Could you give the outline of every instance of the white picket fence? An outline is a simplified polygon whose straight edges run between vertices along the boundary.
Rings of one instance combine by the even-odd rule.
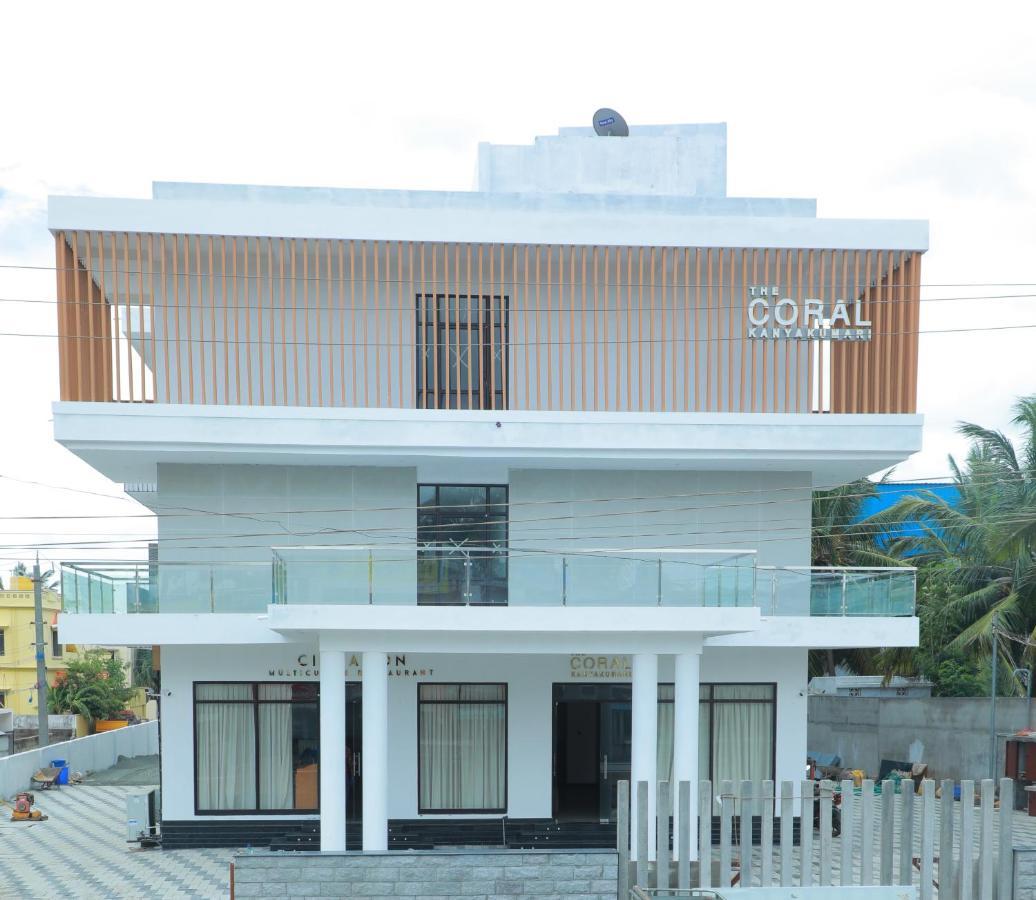
[[[782,886],[918,886],[920,900],[1012,900],[1012,819],[1014,787],[1012,779],[1000,779],[999,795],[1003,800],[996,809],[996,784],[990,779],[981,782],[977,798],[975,781],[960,781],[960,801],[954,800],[955,781],[936,782],[926,779],[915,794],[913,781],[904,780],[897,794],[895,781],[883,781],[879,795],[872,780],[864,780],[858,789],[850,780],[839,784],[840,806],[835,803],[836,783],[783,782],[776,794],[774,781],[721,782],[717,794],[708,780],[698,784],[698,816],[691,820],[691,782],[658,783],[654,823],[648,818],[648,782],[637,782],[635,795],[637,834],[630,835],[630,783],[618,783],[617,835],[619,900],[627,900],[632,886],[648,889],[735,888]],[[655,827],[656,858],[649,859],[648,827]],[[840,817],[841,835],[832,835],[832,820]],[[718,818],[718,842],[714,844],[713,818]]]

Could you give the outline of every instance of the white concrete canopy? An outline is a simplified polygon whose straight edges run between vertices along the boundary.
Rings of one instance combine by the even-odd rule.
[[[700,643],[704,636],[755,631],[761,620],[758,608],[640,607],[502,607],[326,605],[270,606],[269,628],[295,640],[319,634],[320,646],[362,651],[381,649],[387,646],[407,648],[408,652],[557,654],[572,652],[574,647],[585,653],[680,653]]]
[[[89,644],[209,646],[289,644],[319,636],[321,645],[351,651],[389,646],[405,647],[412,652],[514,653],[633,652],[684,653],[700,638],[709,647],[849,648],[918,645],[919,621],[916,617],[761,616],[758,608],[632,607],[474,607],[324,605],[316,606],[270,606],[267,613],[59,614],[59,627],[66,642]]]
[[[672,469],[811,472],[816,486],[837,485],[892,465],[921,448],[922,416],[905,414],[675,413],[496,411],[459,411],[377,408],[282,407],[58,402],[53,405],[55,440],[110,478],[123,482],[154,482],[160,463],[392,466],[422,466],[460,457],[473,472],[510,466],[523,468]]]

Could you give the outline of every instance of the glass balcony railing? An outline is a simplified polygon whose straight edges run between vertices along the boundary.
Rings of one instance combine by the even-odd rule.
[[[562,553],[512,548],[452,546],[392,547],[364,546],[274,547],[270,559],[240,562],[175,561],[70,563],[62,566],[63,610],[70,613],[263,612],[272,604],[532,606],[759,607],[763,615],[836,616],[910,616],[914,614],[916,572],[913,568],[855,569],[758,566],[754,552],[731,550],[584,550]]]
[[[854,616],[913,616],[915,612],[916,569],[911,567],[873,568],[801,567],[781,567],[759,566],[757,570],[757,604],[765,615]]]
[[[66,613],[251,612],[265,611],[270,599],[271,564],[267,562],[204,562],[191,560],[174,562],[106,561],[67,563],[61,566],[62,608]]]
[[[562,554],[537,550],[437,545],[405,549],[394,547],[287,547],[274,549],[274,603],[348,603],[441,605],[584,606],[753,606],[755,552],[714,550],[634,551],[589,550]]]

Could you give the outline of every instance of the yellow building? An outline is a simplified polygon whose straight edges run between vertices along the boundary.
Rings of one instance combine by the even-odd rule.
[[[22,576],[12,576],[9,590],[0,590],[0,706],[13,710],[17,714],[35,715],[37,711],[36,671],[34,617],[34,602],[31,578]],[[42,593],[44,616],[43,640],[48,683],[53,685],[56,672],[64,668],[64,647],[60,644],[55,624],[61,607],[61,597],[56,592],[44,589]]]

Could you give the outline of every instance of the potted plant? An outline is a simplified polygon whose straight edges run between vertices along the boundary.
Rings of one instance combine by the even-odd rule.
[[[69,662],[66,669],[58,673],[48,699],[52,709],[55,713],[70,713],[81,716],[90,723],[92,731],[99,732],[124,727],[128,724],[128,719],[119,717],[134,692],[127,684],[124,664],[101,649],[85,653],[81,658]]]

